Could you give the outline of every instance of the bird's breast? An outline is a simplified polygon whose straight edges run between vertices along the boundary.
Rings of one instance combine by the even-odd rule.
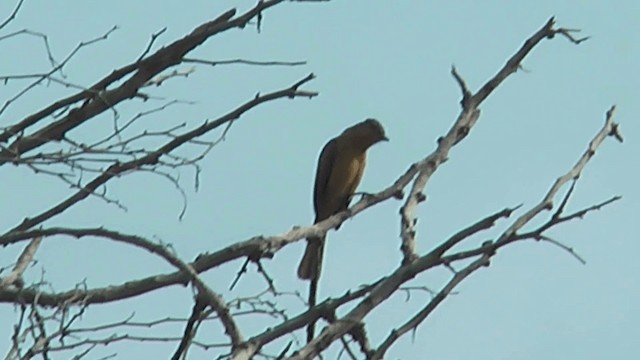
[[[332,177],[329,182],[329,187],[336,196],[340,198],[352,195],[360,182],[364,168],[366,159],[365,158],[364,153],[359,154],[346,152],[339,154],[336,160],[335,166],[332,172]]]

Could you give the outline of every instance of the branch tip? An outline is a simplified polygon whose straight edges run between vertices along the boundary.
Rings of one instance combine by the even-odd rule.
[[[467,106],[468,102],[472,95],[466,84],[464,80],[458,72],[454,64],[451,68],[451,73],[454,78],[459,86],[462,93],[462,97],[461,104],[465,109]]]

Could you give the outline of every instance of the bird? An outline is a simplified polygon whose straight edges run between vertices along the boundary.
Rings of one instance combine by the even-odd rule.
[[[326,143],[321,152],[318,161],[313,192],[313,202],[315,214],[315,223],[320,222],[341,211],[346,210],[353,195],[362,178],[366,163],[366,151],[375,144],[389,140],[381,123],[375,119],[369,118],[346,129],[339,135],[333,138]],[[308,238],[305,252],[297,271],[298,277],[303,280],[311,280],[313,297],[315,297],[315,288],[320,274],[325,236]]]

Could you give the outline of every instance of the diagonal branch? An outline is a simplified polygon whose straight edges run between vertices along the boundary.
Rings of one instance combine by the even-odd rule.
[[[416,259],[415,243],[417,219],[415,213],[418,204],[427,198],[424,193],[427,183],[441,164],[445,162],[451,149],[466,137],[480,116],[479,107],[488,96],[508,77],[517,71],[525,57],[530,53],[533,48],[546,38],[551,38],[563,29],[553,29],[555,22],[553,17],[546,24],[527,40],[523,45],[506,63],[503,67],[474,94],[470,92],[464,80],[453,66],[452,75],[461,89],[463,97],[461,101],[462,109],[457,119],[445,136],[438,139],[438,147],[418,164],[419,173],[401,210],[401,248],[403,255],[403,264],[407,264]]]
[[[533,49],[541,41],[546,38],[553,39],[556,34],[562,34],[566,36],[567,30],[563,28],[555,29],[555,18],[551,17],[544,26],[525,42],[522,46],[507,62],[490,81],[485,84],[478,92],[471,97],[470,102],[470,107],[475,107],[479,105],[510,75],[516,72],[524,59]],[[579,41],[575,41],[571,38],[573,44],[579,44],[584,41],[589,38],[584,38]]]
[[[110,34],[117,30],[117,26],[114,26],[102,35],[87,41],[82,41],[59,63],[54,59],[49,46],[48,39],[46,35],[28,30],[24,30],[18,33],[28,34],[39,37],[43,39],[52,67],[49,71],[43,74],[37,74],[33,77],[37,79],[31,83],[5,102],[0,109],[0,114],[3,114],[8,107],[18,99],[39,85],[48,80],[57,81],[52,75],[59,71],[64,79],[63,69],[67,64],[80,50],[97,42],[105,40],[110,36]],[[1,155],[10,149],[4,149],[0,154],[0,160],[4,157]],[[64,81],[60,81],[67,86],[76,86]],[[27,75],[28,76],[20,76],[23,78],[28,78],[31,76]],[[4,77],[5,81],[11,77]],[[7,131],[5,129],[3,136]],[[0,162],[1,166],[4,162]]]
[[[187,276],[197,289],[203,301],[215,310],[218,316],[231,340],[233,346],[236,346],[243,341],[238,328],[232,317],[229,309],[220,295],[209,288],[200,278],[198,274],[190,264],[185,263],[172,253],[163,245],[154,243],[136,235],[127,235],[102,229],[96,232],[114,241],[129,244],[146,250],[159,256],[180,270],[180,272]],[[83,301],[84,304],[88,304],[88,301]]]
[[[25,248],[19,257],[17,262],[12,272],[4,278],[0,278],[0,288],[6,287],[10,285],[14,285],[19,288],[23,286],[19,286],[22,282],[22,276],[30,264],[34,257],[36,252],[40,245],[42,240],[42,236],[38,236],[33,238]]]
[[[38,122],[55,111],[80,101],[85,100],[82,105],[73,109],[64,117],[27,136],[21,137],[15,140],[8,149],[0,151],[0,166],[27,152],[35,149],[52,140],[61,140],[67,132],[77,127],[92,118],[126,100],[136,96],[140,88],[152,78],[164,70],[181,62],[185,55],[202,44],[209,38],[217,34],[233,28],[242,28],[253,18],[265,10],[284,0],[271,0],[269,1],[260,1],[252,8],[243,14],[235,18],[236,10],[232,9],[224,13],[217,18],[198,27],[189,34],[140,61],[127,65],[104,78],[86,91],[82,91],[70,97],[63,99],[11,126],[0,135],[0,142],[5,142],[15,135]],[[134,74],[119,86],[111,90],[106,88],[130,73]]]
[[[552,201],[563,185],[572,180],[578,179],[584,168],[607,136],[611,136],[617,139],[621,138],[619,131],[619,125],[613,121],[614,106],[606,112],[606,120],[604,125],[592,139],[587,149],[572,168],[565,174],[557,179],[541,201],[515,220],[499,237],[495,242],[484,242],[482,246],[475,249],[460,252],[443,257],[442,261],[446,263],[467,259],[484,254],[495,253],[499,248],[516,241],[530,239],[540,240],[543,232],[561,223],[581,217],[592,211],[599,209],[622,198],[619,196],[615,196],[603,202],[588,207],[566,216],[562,217],[561,212],[573,190],[574,183],[561,202],[560,211],[556,211],[551,217],[551,219],[533,231],[517,234],[518,231],[544,210],[551,210],[553,206]]]
[[[76,289],[60,293],[52,293],[42,292],[35,289],[23,289],[19,291],[12,289],[0,289],[0,302],[19,302],[24,301],[44,306],[57,306],[62,303],[75,302],[81,299],[87,304],[105,303],[133,297],[168,286],[188,283],[189,277],[181,271],[167,274],[156,274],[142,279],[132,280],[120,285],[88,290]],[[290,243],[312,236],[317,236],[331,228],[335,227],[337,216],[333,216],[333,222],[326,221],[304,228],[295,228],[281,235],[266,237],[259,236],[233,244],[216,252],[200,255],[188,265],[198,273],[202,273],[222,264],[245,257],[252,259],[258,259],[262,257],[272,257],[275,252]],[[110,239],[121,239],[132,238],[141,239],[151,243],[139,236],[129,235],[101,228],[83,228],[79,229],[65,228],[45,228],[7,234],[0,237],[0,245],[5,246],[28,240],[36,236],[51,237],[57,235],[67,235],[81,239],[87,237],[96,237]],[[348,214],[348,210],[340,214]]]
[[[313,79],[315,75],[311,74],[288,88],[257,96],[230,112],[215,120],[206,122],[201,126],[174,138],[155,150],[148,153],[144,156],[137,159],[122,163],[116,162],[106,170],[68,198],[47,210],[31,218],[25,218],[22,223],[13,228],[10,232],[24,231],[51,218],[92,194],[101,186],[105,184],[110,180],[128,171],[137,169],[144,166],[157,164],[161,156],[168,154],[175,149],[193,139],[203,135],[220,126],[239,118],[247,111],[263,103],[280,98],[313,97],[318,93],[299,90],[298,88],[305,83]]]
[[[24,0],[19,0],[16,6],[12,12],[0,25],[0,29],[4,28],[7,25],[16,18],[16,16],[21,7],[22,7]]]
[[[488,229],[494,226],[496,221],[502,218],[508,218],[516,210],[521,206],[519,206],[512,208],[506,208],[500,211],[490,215],[467,227],[461,230],[430,252],[430,255],[439,257],[459,243],[481,231]]]
[[[590,143],[588,147],[572,168],[565,174],[557,179],[540,202],[518,218],[498,239],[496,245],[499,246],[519,239],[516,235],[517,231],[543,211],[553,209],[553,199],[561,188],[568,182],[579,177],[582,171],[589,161],[595,154],[597,149],[607,136],[612,136],[617,139],[621,138],[618,124],[613,121],[613,116],[616,106],[612,106],[607,112],[604,126],[596,135]]]
[[[441,291],[436,294],[430,302],[410,319],[397,329],[393,329],[383,342],[368,359],[376,360],[383,359],[386,352],[401,336],[410,331],[415,331],[417,328],[446,297],[453,292],[454,288],[462,282],[467,277],[480,268],[489,264],[489,255],[484,255],[473,262],[460,271],[456,273],[452,279],[447,283]]]
[[[562,216],[562,212],[558,211],[544,224],[537,229],[531,232],[521,234],[516,237],[520,238],[531,238],[541,234],[545,231],[556,225],[573,220],[578,218],[582,218],[590,212],[598,210],[606,206],[623,198],[620,196],[614,196],[600,203],[592,205],[587,207],[565,216]],[[560,206],[558,210],[561,210]]]
[[[232,355],[232,360],[250,359],[265,345],[284,336],[304,327],[309,323],[318,319],[328,314],[334,314],[337,308],[356,299],[360,298],[368,294],[379,282],[362,287],[355,291],[349,291],[341,297],[334,299],[328,299],[319,304],[314,307],[309,309],[297,316],[285,321],[281,324],[267,330],[260,334],[249,339],[238,347]]]
[[[415,218],[414,211],[418,203],[424,199],[424,188],[430,177],[440,165],[447,160],[448,153],[452,147],[467,136],[471,127],[476,123],[480,113],[478,107],[495,89],[500,83],[517,70],[525,56],[541,41],[545,38],[550,38],[558,32],[553,29],[554,22],[552,17],[542,28],[526,41],[520,50],[508,60],[506,65],[475,94],[468,96],[468,90],[463,87],[463,98],[461,114],[447,134],[439,139],[438,146],[435,151],[420,162],[417,167],[419,172],[404,206],[402,210],[401,226],[402,246],[404,257],[402,265],[392,274],[382,280],[376,288],[350,312],[334,323],[330,325],[317,337],[300,350],[292,359],[304,359],[316,356],[359,323],[375,308],[390,296],[405,282],[411,279],[417,274],[434,266],[446,263],[446,257],[442,258],[433,253],[420,257],[410,250],[415,249]],[[490,242],[482,245],[482,251],[475,254],[487,259],[493,255],[500,241],[495,244]],[[601,141],[598,136],[591,146],[594,150]],[[460,84],[464,84],[460,77],[454,75]],[[606,134],[610,131],[609,126],[605,126]],[[526,219],[521,225],[525,224],[530,219]],[[585,161],[580,168],[584,167]]]

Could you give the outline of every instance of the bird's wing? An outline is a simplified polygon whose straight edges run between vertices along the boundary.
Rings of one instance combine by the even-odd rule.
[[[362,178],[366,164],[366,155],[367,154],[363,153],[356,157],[354,162],[350,165],[354,167],[351,171],[353,172],[354,176],[352,176],[349,182],[343,199],[342,199],[340,208],[336,211],[342,211],[347,209],[358,186]]]
[[[324,146],[319,157],[316,174],[314,188],[314,209],[316,213],[316,222],[323,220],[331,214],[325,214],[325,209],[321,209],[323,206],[323,199],[328,198],[326,193],[328,184],[337,154],[337,147],[336,140],[332,139]]]

